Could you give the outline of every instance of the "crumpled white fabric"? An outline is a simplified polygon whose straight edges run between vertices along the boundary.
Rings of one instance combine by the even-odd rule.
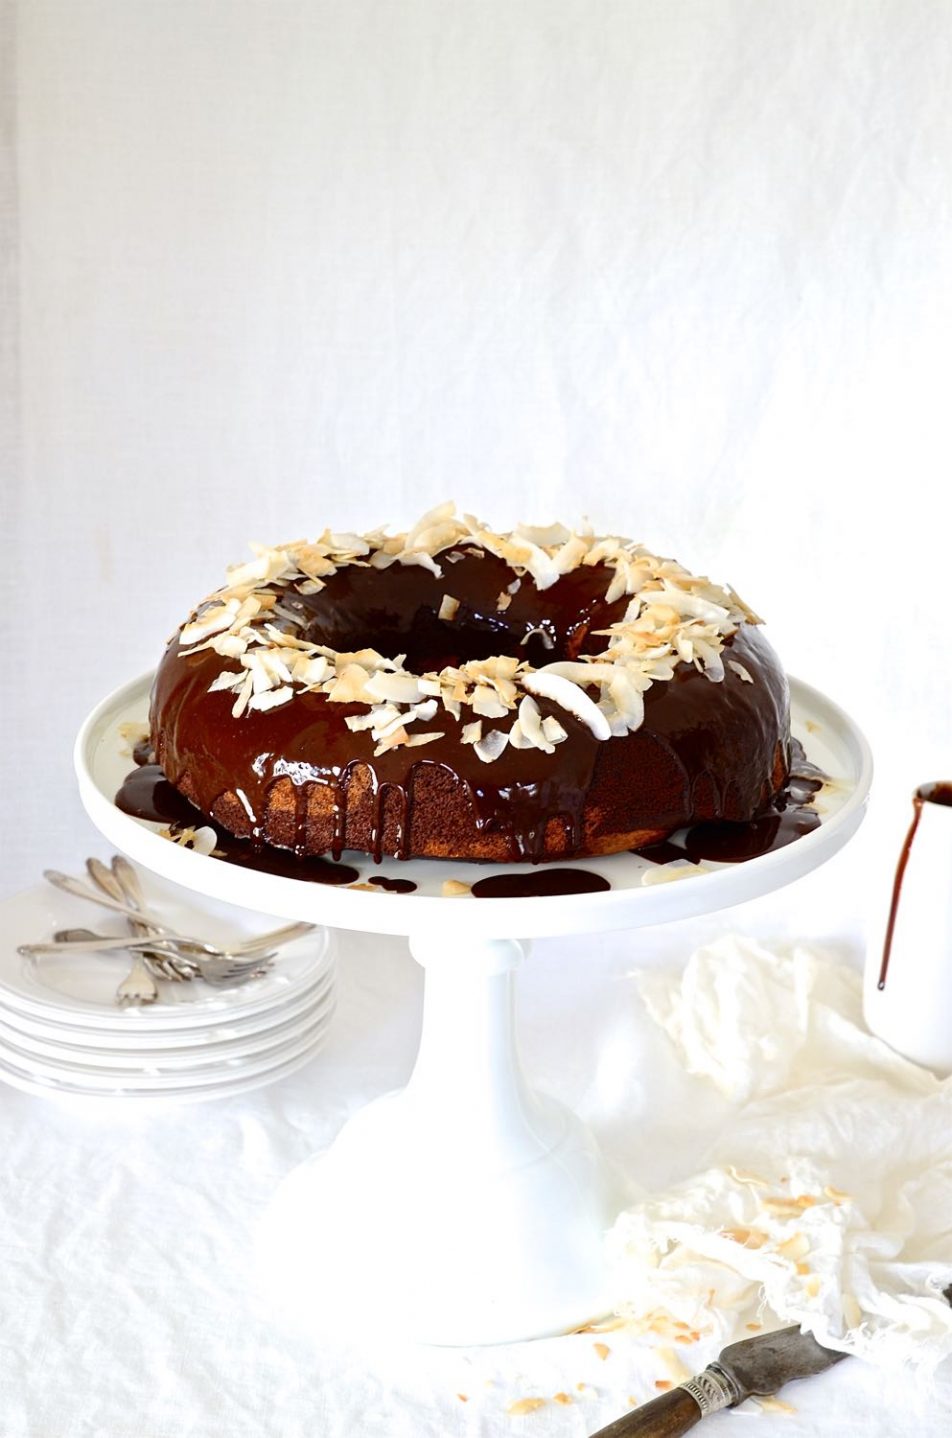
[[[933,1372],[952,1352],[952,1310],[941,1292],[952,1279],[952,1085],[892,1051],[862,1027],[860,975],[804,947],[777,954],[746,938],[728,937],[695,952],[683,973],[643,974],[639,986],[650,1013],[672,1040],[688,1073],[709,1079],[737,1108],[707,1155],[704,1170],[623,1212],[609,1236],[622,1312],[637,1318],[654,1309],[724,1342],[776,1325],[798,1323],[828,1346],[887,1365]]]

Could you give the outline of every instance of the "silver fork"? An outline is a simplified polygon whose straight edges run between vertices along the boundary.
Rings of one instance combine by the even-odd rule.
[[[152,915],[86,886],[81,881],[58,871],[46,870],[43,875],[51,884],[75,897],[82,898],[135,920],[147,919],[153,931],[172,947],[225,959],[256,956],[266,950],[285,943],[312,931],[314,925],[300,922],[287,924],[268,932],[237,943],[226,949],[216,945],[187,937],[161,923]],[[121,947],[120,941],[113,941],[111,947]],[[38,946],[24,946],[32,949]]]
[[[116,989],[116,1002],[120,1008],[150,1004],[158,999],[159,992],[155,981],[147,966],[145,953],[135,952],[129,972]],[[119,888],[110,871],[97,859],[88,859],[87,870],[94,881],[112,898],[117,898],[113,888]]]
[[[158,997],[158,986],[146,967],[144,959],[140,955],[136,955],[128,975],[117,987],[115,997],[117,1005],[121,1008],[144,1005],[155,1002]]]
[[[140,953],[131,941],[109,941],[85,928],[74,928],[56,931],[53,944],[40,946],[24,946],[18,951],[30,957],[38,957],[38,950],[47,953],[61,951],[65,948],[78,949],[83,952],[102,951],[106,942],[110,942],[112,951]],[[207,960],[205,969],[197,967],[189,974],[188,978],[201,978],[212,986],[237,986],[267,973],[273,966],[270,960],[256,960],[245,963],[228,964],[225,960]],[[151,968],[151,960],[145,959],[147,969]]]

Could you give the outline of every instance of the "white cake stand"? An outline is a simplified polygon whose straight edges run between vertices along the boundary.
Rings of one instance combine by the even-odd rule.
[[[469,885],[507,867],[432,861],[387,861],[376,867],[367,856],[346,855],[363,880],[375,875],[412,880],[418,888],[411,894],[319,884],[242,868],[182,848],[161,837],[158,826],[128,817],[112,801],[132,762],[119,726],[145,720],[152,676],[144,676],[109,695],[90,715],[77,738],[75,760],[81,795],[91,819],[111,842],[152,871],[199,893],[271,914],[340,928],[409,936],[411,953],[426,970],[423,1034],[408,1087],[369,1104],[346,1124],[329,1151],[297,1169],[279,1190],[263,1225],[262,1252],[270,1285],[298,1321],[313,1325],[376,1322],[407,1338],[449,1345],[511,1341],[566,1331],[604,1312],[608,1303],[601,1238],[624,1202],[624,1186],[606,1163],[591,1132],[560,1103],[530,1088],[520,1064],[514,1026],[513,975],[531,938],[641,927],[718,910],[777,889],[820,865],[846,843],[861,822],[872,773],[871,754],[861,733],[841,709],[811,687],[793,680],[793,728],[811,759],[833,778],[817,797],[821,826],[786,847],[740,864],[658,867],[629,854],[554,866],[584,868],[609,880],[611,890],[572,896],[480,899],[442,894],[446,879]]]

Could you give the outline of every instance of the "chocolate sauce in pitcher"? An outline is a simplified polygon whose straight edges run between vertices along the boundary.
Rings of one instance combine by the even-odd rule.
[[[901,849],[895,875],[880,970],[876,987],[881,991],[885,988],[902,886],[912,847],[920,822],[924,804],[931,803],[952,808],[952,781],[935,781],[918,787],[913,796],[913,817]]]

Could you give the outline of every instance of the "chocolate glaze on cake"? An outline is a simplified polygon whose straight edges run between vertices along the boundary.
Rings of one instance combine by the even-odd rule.
[[[741,664],[751,683],[728,664],[718,684],[691,663],[680,663],[669,680],[651,684],[644,695],[645,719],[637,730],[600,741],[583,722],[545,698],[537,700],[543,718],[554,715],[568,735],[553,752],[509,746],[489,764],[459,739],[460,724],[444,712],[429,726],[445,733],[424,748],[394,747],[375,757],[372,736],[347,728],[346,716],[366,713],[367,705],[329,702],[325,693],[301,691],[280,707],[232,716],[233,693],[208,691],[226,663],[213,649],[183,654],[176,636],[159,666],[152,697],[151,732],[157,759],[172,786],[221,827],[258,845],[280,846],[301,855],[363,850],[379,858],[423,856],[512,862],[615,852],[648,844],[686,826],[710,820],[745,822],[765,812],[787,777],[789,758],[789,692],[774,650],[753,624],[743,623],[724,642],[724,658]],[[370,646],[383,654],[406,654],[406,669],[419,673],[499,654],[517,655],[538,667],[600,647],[589,636],[624,617],[628,600],[605,601],[612,572],[599,564],[574,569],[542,592],[524,578],[501,613],[498,597],[513,586],[513,568],[502,559],[458,545],[440,554],[442,578],[421,566],[341,567],[315,595],[276,589],[282,606],[299,614],[302,637],[347,652]],[[460,601],[451,623],[438,616],[447,592]],[[483,734],[512,722],[484,718]]]

